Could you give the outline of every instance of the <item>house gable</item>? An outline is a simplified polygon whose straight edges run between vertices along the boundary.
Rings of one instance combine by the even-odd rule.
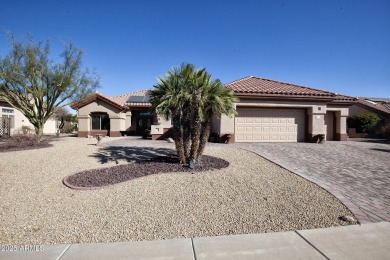
[[[110,98],[100,93],[97,92],[89,96],[82,100],[74,102],[70,105],[71,108],[77,110],[86,106],[92,103],[101,103],[102,100],[105,103],[109,104],[113,107],[117,108],[118,109],[123,109],[123,107],[119,104]]]

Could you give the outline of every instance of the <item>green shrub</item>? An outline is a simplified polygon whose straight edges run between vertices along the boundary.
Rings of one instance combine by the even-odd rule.
[[[356,128],[356,132],[359,133],[366,133],[378,124],[381,120],[377,114],[373,113],[358,113],[347,118],[347,123],[349,128]]]

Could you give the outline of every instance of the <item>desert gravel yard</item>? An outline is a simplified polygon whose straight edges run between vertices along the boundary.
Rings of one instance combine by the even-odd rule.
[[[70,137],[64,137],[54,141],[52,147],[34,150],[0,153],[0,244],[7,245],[113,242],[139,240],[148,240],[283,231],[336,226],[349,224],[338,219],[342,215],[352,215],[350,211],[333,196],[318,186],[295,175],[251,152],[223,145],[208,146],[205,154],[222,158],[230,162],[230,167],[220,170],[190,174],[171,173],[152,175],[96,190],[73,190],[64,186],[62,182],[64,177],[88,169],[107,167],[128,162],[129,157],[137,155],[134,148],[123,147],[125,157],[118,156],[116,161],[104,157],[99,147],[95,146],[96,140]],[[113,140],[118,144],[122,139],[107,138],[102,141]],[[131,153],[126,153],[126,149],[133,149]],[[163,146],[167,146],[166,142],[160,141]]]

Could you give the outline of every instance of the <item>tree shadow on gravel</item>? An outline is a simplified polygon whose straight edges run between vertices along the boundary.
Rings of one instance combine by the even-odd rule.
[[[141,147],[132,147],[112,146],[107,147],[103,147],[99,149],[96,153],[90,156],[97,159],[102,164],[113,162],[119,163],[119,161],[134,162],[138,162],[148,160],[155,157],[166,156],[170,157],[172,156],[176,156],[175,150],[166,148]]]

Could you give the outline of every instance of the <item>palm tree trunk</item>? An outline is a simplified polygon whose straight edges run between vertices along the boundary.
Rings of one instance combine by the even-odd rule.
[[[198,110],[199,103],[197,102],[194,108],[193,121],[191,132],[192,134],[192,140],[190,156],[189,160],[196,162],[197,162],[198,158],[198,151],[200,142],[201,130],[202,124],[201,123],[200,116]]]
[[[189,159],[189,157],[191,145],[192,135],[191,137],[191,132],[190,127],[191,129],[191,123],[189,113],[186,111],[184,111],[183,114],[183,132],[184,150],[185,156],[187,163]]]
[[[174,138],[176,150],[180,160],[181,165],[186,163],[186,159],[185,155],[184,148],[183,134],[181,130],[182,130],[180,126],[180,115],[179,113],[175,113],[175,115],[173,115],[172,119],[174,134]]]
[[[203,124],[202,131],[200,135],[200,142],[199,147],[197,151],[197,161],[200,162],[210,134],[212,119],[212,117],[208,117]]]

